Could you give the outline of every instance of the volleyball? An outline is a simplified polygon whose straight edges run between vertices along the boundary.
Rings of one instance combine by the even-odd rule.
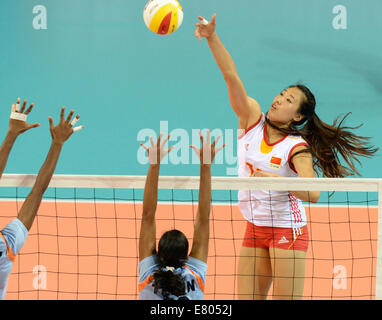
[[[183,19],[183,11],[181,6],[177,0],[149,0],[144,9],[143,15],[144,21],[147,27],[153,32],[157,34],[164,35],[170,34],[174,32],[181,26]]]

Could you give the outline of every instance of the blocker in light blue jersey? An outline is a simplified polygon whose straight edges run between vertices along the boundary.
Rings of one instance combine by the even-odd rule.
[[[177,300],[181,298],[192,300],[203,300],[204,296],[204,289],[207,270],[207,263],[192,257],[189,257],[183,268],[178,268],[173,271],[175,274],[179,273],[183,277],[185,282],[186,294],[181,297],[177,297],[170,294],[169,299]],[[156,293],[154,293],[153,281],[154,279],[154,273],[160,269],[158,255],[152,255],[139,262],[139,284],[140,300],[163,300],[163,296],[161,295],[160,290]]]
[[[10,273],[16,256],[24,244],[28,234],[28,231],[24,225],[19,219],[15,219],[7,225],[4,229],[0,231],[0,299],[4,301],[6,293],[8,278]]]

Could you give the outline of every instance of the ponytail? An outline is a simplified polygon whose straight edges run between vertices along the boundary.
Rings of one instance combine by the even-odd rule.
[[[343,126],[343,121],[352,113],[348,113],[340,120],[339,115],[331,126],[320,119],[315,112],[316,101],[310,90],[304,85],[299,84],[290,87],[298,87],[304,94],[306,99],[301,105],[299,111],[304,118],[298,122],[292,123],[288,129],[279,128],[266,119],[266,123],[285,134],[299,135],[308,143],[309,147],[294,154],[291,159],[297,155],[306,152],[312,153],[313,159],[313,166],[316,174],[326,177],[343,177],[356,174],[360,175],[355,165],[356,163],[361,164],[358,156],[369,157],[374,155],[379,149],[369,145],[370,138],[355,135],[353,131],[361,127],[362,125],[355,127],[347,127]],[[342,166],[340,156],[345,161],[348,167]]]
[[[158,255],[160,267],[158,271],[154,273],[154,279],[153,283],[154,287],[154,293],[160,292],[165,300],[169,300],[171,295],[179,297],[186,294],[185,283],[184,279],[181,275],[180,268],[183,268],[187,260],[188,248],[188,241],[184,234],[177,230],[172,230],[164,233],[161,238],[158,245]]]
[[[164,300],[170,300],[170,294],[177,297],[185,295],[185,282],[183,277],[179,274],[174,273],[174,271],[161,267],[160,270],[154,273],[154,293],[156,293],[160,290]]]
[[[314,167],[317,173],[321,172],[324,177],[343,177],[355,174],[360,175],[356,167],[356,163],[360,164],[359,156],[370,157],[379,149],[368,145],[369,137],[356,136],[353,132],[363,125],[355,127],[347,127],[343,126],[343,122],[352,113],[347,113],[340,121],[340,115],[336,118],[332,125],[325,123],[315,113],[312,117],[300,131],[301,135],[310,147],[310,151],[314,157]],[[344,160],[348,167],[342,165],[340,157]],[[298,154],[297,152],[294,156]]]

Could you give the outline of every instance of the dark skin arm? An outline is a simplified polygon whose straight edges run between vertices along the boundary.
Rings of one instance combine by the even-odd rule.
[[[54,126],[53,119],[49,116],[50,130],[52,141],[51,146],[45,161],[40,170],[30,193],[19,211],[18,218],[24,224],[28,231],[31,228],[41,203],[43,195],[48,187],[56,167],[63,145],[73,133],[73,129],[70,121],[74,113],[72,110],[66,120],[64,119],[65,108],[62,106],[59,125]],[[75,117],[79,120],[79,114]]]
[[[211,196],[211,166],[214,160],[215,156],[225,145],[218,148],[215,148],[220,136],[211,144],[210,132],[208,130],[206,142],[201,133],[200,132],[201,146],[201,150],[194,146],[191,146],[199,157],[200,159],[200,175],[199,198],[197,214],[194,227],[193,244],[191,249],[190,256],[207,263],[208,254],[210,226]]]
[[[141,143],[141,145],[148,152],[150,164],[145,184],[142,215],[139,245],[139,261],[140,261],[149,256],[155,254],[156,240],[156,225],[155,216],[157,205],[158,187],[158,183],[160,167],[160,163],[164,156],[174,148],[172,147],[164,151],[164,146],[168,140],[170,136],[169,136],[161,142],[162,135],[160,135],[155,145],[153,140],[150,136],[151,147],[147,147]]]
[[[156,227],[155,216],[157,205],[158,184],[160,163],[157,159],[162,160],[165,155],[173,149],[172,147],[165,151],[164,146],[169,137],[161,144],[161,135],[155,146],[151,138],[151,148],[149,148],[140,143],[149,153],[150,166],[146,180],[144,192],[143,208],[139,246],[139,261],[156,253]],[[209,236],[209,220],[211,196],[211,165],[217,152],[225,146],[223,146],[215,150],[215,145],[218,139],[211,146],[210,141],[209,132],[207,138],[207,143],[205,143],[203,137],[201,136],[202,145],[201,149],[191,146],[201,159],[201,173],[198,210],[194,230],[194,240],[190,255],[203,261],[207,261]]]

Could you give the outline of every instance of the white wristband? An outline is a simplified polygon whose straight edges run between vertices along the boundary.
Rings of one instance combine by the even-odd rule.
[[[21,121],[25,121],[25,123],[27,119],[27,115],[22,113],[12,112],[10,116],[11,119],[19,120]]]

